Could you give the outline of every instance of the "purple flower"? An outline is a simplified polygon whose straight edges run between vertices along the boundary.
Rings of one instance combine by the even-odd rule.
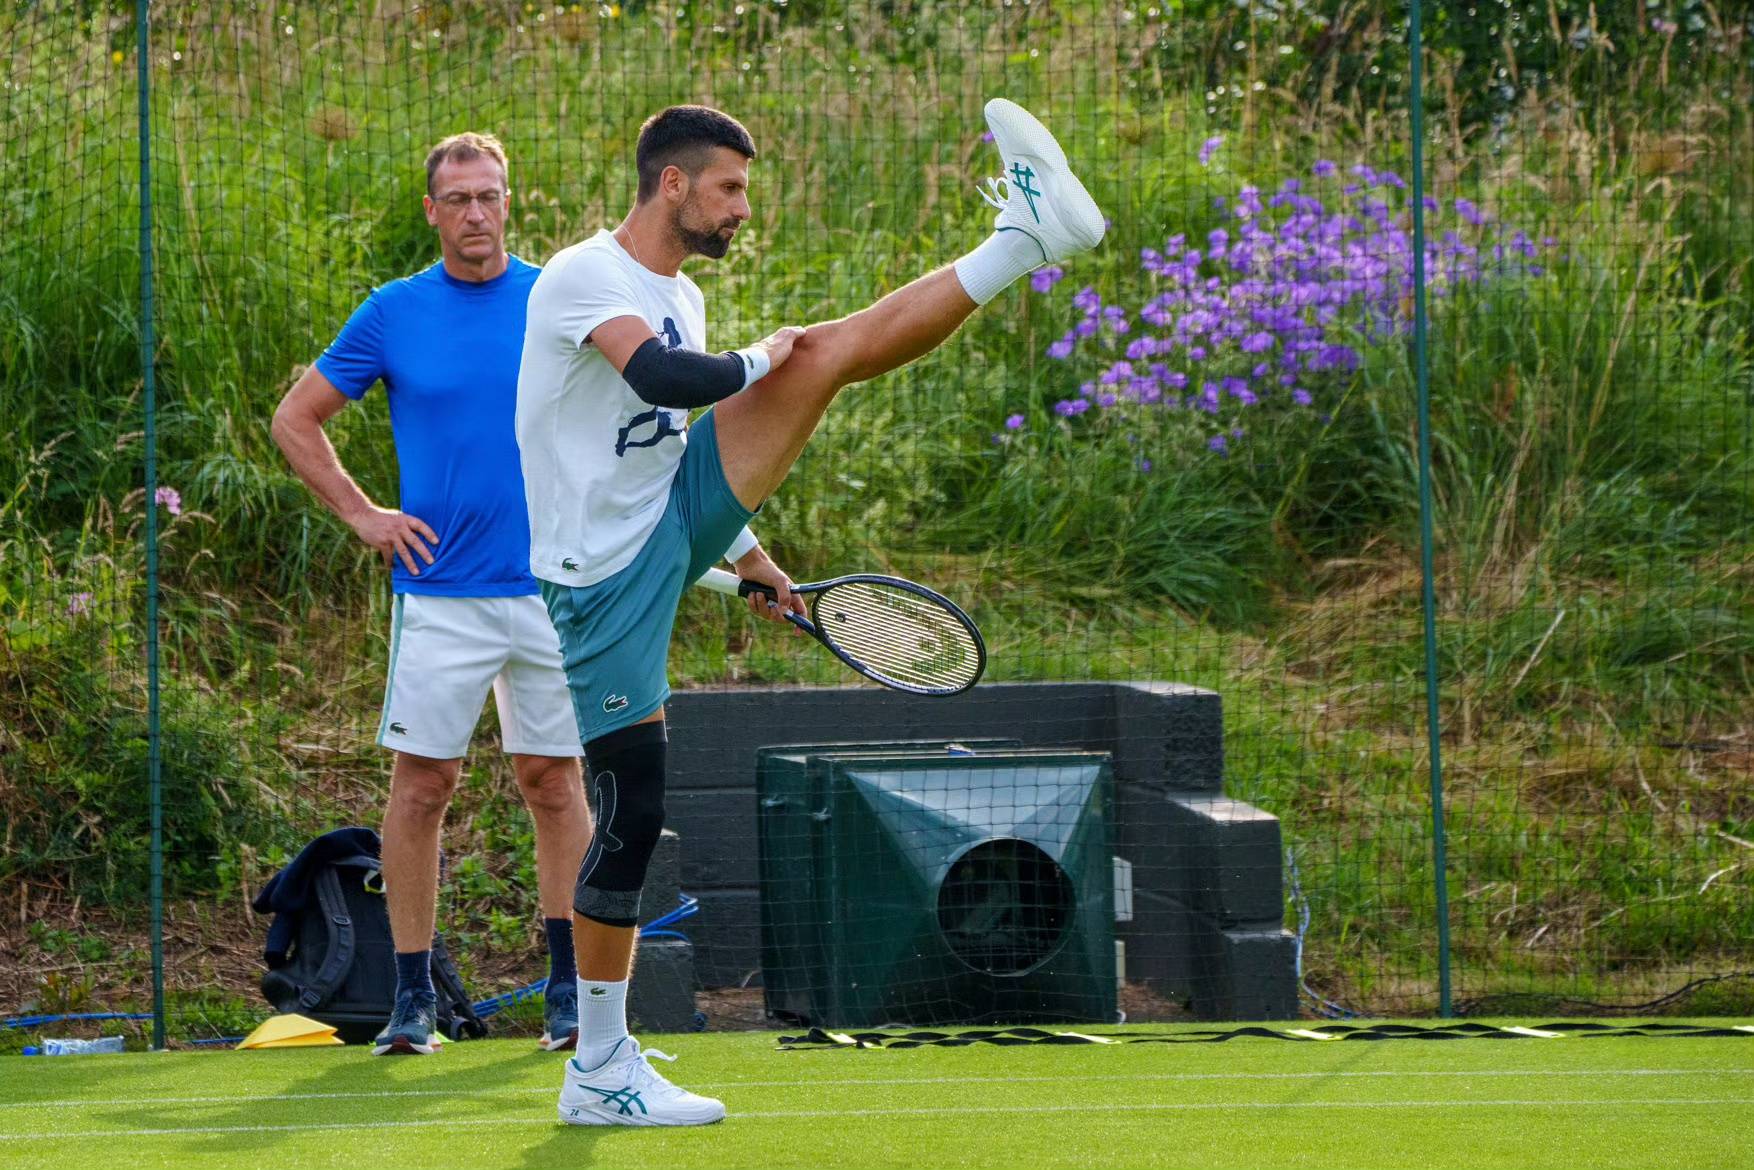
[[[82,591],[71,594],[66,605],[66,612],[68,616],[82,616],[90,611],[94,594],[89,591]]]
[[[1114,363],[1099,376],[1099,382],[1104,385],[1115,385],[1134,374],[1133,365],[1128,361],[1118,361]]]
[[[1005,426],[1007,430],[1014,431],[1022,429],[1025,424],[1025,416],[1019,413],[1008,416],[1005,421]]]
[[[181,502],[180,495],[177,490],[171,487],[161,486],[156,490],[154,503],[165,506],[170,515],[177,516],[181,514]]]
[[[994,133],[990,130],[987,130],[982,133],[980,140],[984,143],[991,143],[995,141]]]
[[[1144,473],[1151,472],[1153,465],[1151,460],[1147,458],[1141,457],[1137,462],[1137,466],[1140,471]]]
[[[1678,26],[1676,22],[1659,17],[1652,17],[1650,24],[1652,30],[1664,36],[1672,36],[1678,32]]]
[[[1223,145],[1224,139],[1222,135],[1217,135],[1207,139],[1201,146],[1198,153],[1199,161],[1202,166],[1207,166],[1218,149]]]
[[[1064,269],[1057,265],[1047,265],[1035,270],[1030,277],[1031,288],[1038,293],[1046,293],[1065,276]]]
[[[1049,356],[1075,361],[1068,374],[1095,379],[1052,409],[1062,418],[1126,403],[1202,410],[1225,424],[1209,445],[1225,455],[1245,436],[1233,424],[1243,409],[1305,409],[1330,385],[1358,372],[1366,350],[1404,336],[1409,327],[1403,302],[1415,259],[1402,177],[1361,163],[1349,165],[1345,200],[1325,185],[1284,178],[1268,190],[1244,183],[1233,197],[1215,202],[1222,223],[1191,249],[1186,233],[1176,233],[1161,250],[1141,250],[1142,299],[1107,305],[1092,287],[1075,296],[1070,333],[1049,345]],[[1426,196],[1439,225],[1422,258],[1431,274],[1433,296],[1452,294],[1462,285],[1542,273],[1541,250],[1557,243],[1497,222],[1473,201]],[[1318,158],[1309,172],[1321,181],[1339,176],[1339,163]],[[1202,163],[1211,163],[1225,140],[1217,135],[1202,148]],[[1453,200],[1454,231],[1440,223]],[[1097,342],[1082,358],[1076,354],[1084,337]],[[1116,343],[1098,336],[1138,331]],[[1189,370],[1204,371],[1206,380],[1190,382]]]

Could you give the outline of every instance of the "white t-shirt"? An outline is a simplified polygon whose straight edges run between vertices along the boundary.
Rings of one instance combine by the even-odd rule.
[[[687,410],[653,407],[638,397],[596,346],[582,343],[598,326],[621,316],[638,316],[669,346],[705,352],[704,298],[697,285],[685,275],[665,278],[641,265],[605,230],[561,251],[547,264],[531,290],[517,391],[516,426],[531,527],[531,571],[542,580],[577,587],[603,580],[630,564],[666,511],[669,490],[687,440]]]

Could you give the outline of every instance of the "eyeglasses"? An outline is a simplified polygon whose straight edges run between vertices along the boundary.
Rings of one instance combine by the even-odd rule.
[[[497,190],[488,190],[478,193],[454,192],[435,198],[434,202],[448,210],[459,212],[466,211],[472,203],[479,203],[485,213],[498,210],[504,205],[505,193]]]

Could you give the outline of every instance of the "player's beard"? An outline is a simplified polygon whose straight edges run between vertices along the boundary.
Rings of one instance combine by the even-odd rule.
[[[737,227],[737,220],[729,219],[718,224],[704,227],[692,226],[689,221],[693,205],[689,203],[678,209],[673,222],[673,228],[677,238],[683,243],[689,254],[698,254],[713,259],[723,258],[727,254],[731,239],[722,232],[725,227]]]

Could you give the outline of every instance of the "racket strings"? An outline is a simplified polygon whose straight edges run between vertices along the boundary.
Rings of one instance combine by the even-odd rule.
[[[868,582],[853,582],[831,588],[814,599],[812,613],[819,631],[875,673],[909,686],[933,690],[956,690],[967,686],[979,677],[983,663],[978,639],[959,616],[933,600],[899,588]]]

